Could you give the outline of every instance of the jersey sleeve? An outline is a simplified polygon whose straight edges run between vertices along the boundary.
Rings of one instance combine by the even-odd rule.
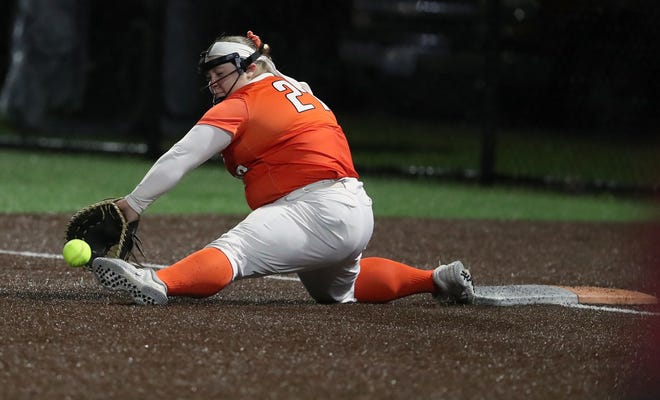
[[[206,112],[198,122],[198,124],[210,125],[228,132],[235,137],[241,132],[249,116],[246,102],[241,96],[227,99],[216,105]]]
[[[231,141],[231,135],[227,132],[211,126],[203,125],[196,125],[178,142],[157,160],[142,180],[130,194],[125,197],[130,207],[140,215],[143,211],[163,194],[172,189],[181,179],[184,175],[227,147]]]

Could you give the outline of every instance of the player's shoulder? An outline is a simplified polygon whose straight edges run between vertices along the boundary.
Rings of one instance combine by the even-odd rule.
[[[239,118],[245,118],[247,115],[248,102],[246,97],[238,93],[234,93],[221,102],[212,106],[211,108],[207,110],[201,120],[204,120],[209,118],[214,120],[219,118],[222,119],[230,118],[234,119]]]

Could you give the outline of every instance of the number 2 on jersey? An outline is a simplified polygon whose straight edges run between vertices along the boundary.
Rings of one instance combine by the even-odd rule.
[[[302,103],[299,97],[304,94],[297,88],[288,82],[283,80],[273,82],[273,87],[279,92],[283,92],[289,90],[289,93],[286,94],[287,99],[289,100],[299,113],[316,108],[313,104],[308,104]],[[319,100],[325,110],[330,110],[324,103]]]

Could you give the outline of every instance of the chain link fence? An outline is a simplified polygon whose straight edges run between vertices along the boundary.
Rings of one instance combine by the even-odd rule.
[[[659,189],[658,97],[660,64],[659,26],[660,6],[654,0],[466,0],[462,1],[366,0],[256,2],[248,5],[243,2],[119,0],[110,4],[85,0],[17,0],[4,2],[0,70],[4,77],[0,103],[0,145],[81,148],[87,151],[109,141],[134,145],[97,148],[157,155],[167,143],[184,134],[209,104],[196,69],[197,54],[219,33],[239,34],[252,28],[270,43],[277,66],[286,73],[311,83],[315,92],[336,111],[355,150],[355,161],[365,173],[389,173],[572,188],[653,193]]]

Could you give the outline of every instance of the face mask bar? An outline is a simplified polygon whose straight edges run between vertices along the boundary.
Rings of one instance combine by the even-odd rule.
[[[261,49],[257,50],[248,57],[242,60],[241,59],[238,53],[232,53],[206,61],[208,54],[208,50],[201,53],[198,67],[200,73],[204,73],[221,64],[232,62],[238,71],[239,75],[243,73],[247,70],[248,66],[261,56]],[[221,97],[214,97],[212,101],[214,105],[222,101],[226,96]],[[205,86],[200,90],[210,89],[210,87],[218,81],[214,81]],[[238,77],[232,86],[232,90],[238,79]],[[225,77],[219,79],[224,79]]]
[[[200,72],[206,72],[219,65],[229,62],[233,62],[236,67],[241,73],[246,71],[248,66],[259,58],[262,54],[261,48],[254,52],[248,57],[241,60],[238,53],[232,53],[212,59],[213,60],[206,61],[208,54],[208,50],[201,53],[198,67]]]
[[[206,61],[206,59],[209,51],[205,51],[200,54],[200,58],[198,66],[200,73],[204,73],[219,65],[230,62],[233,62],[237,69],[243,70],[241,63],[239,53],[233,53]]]

